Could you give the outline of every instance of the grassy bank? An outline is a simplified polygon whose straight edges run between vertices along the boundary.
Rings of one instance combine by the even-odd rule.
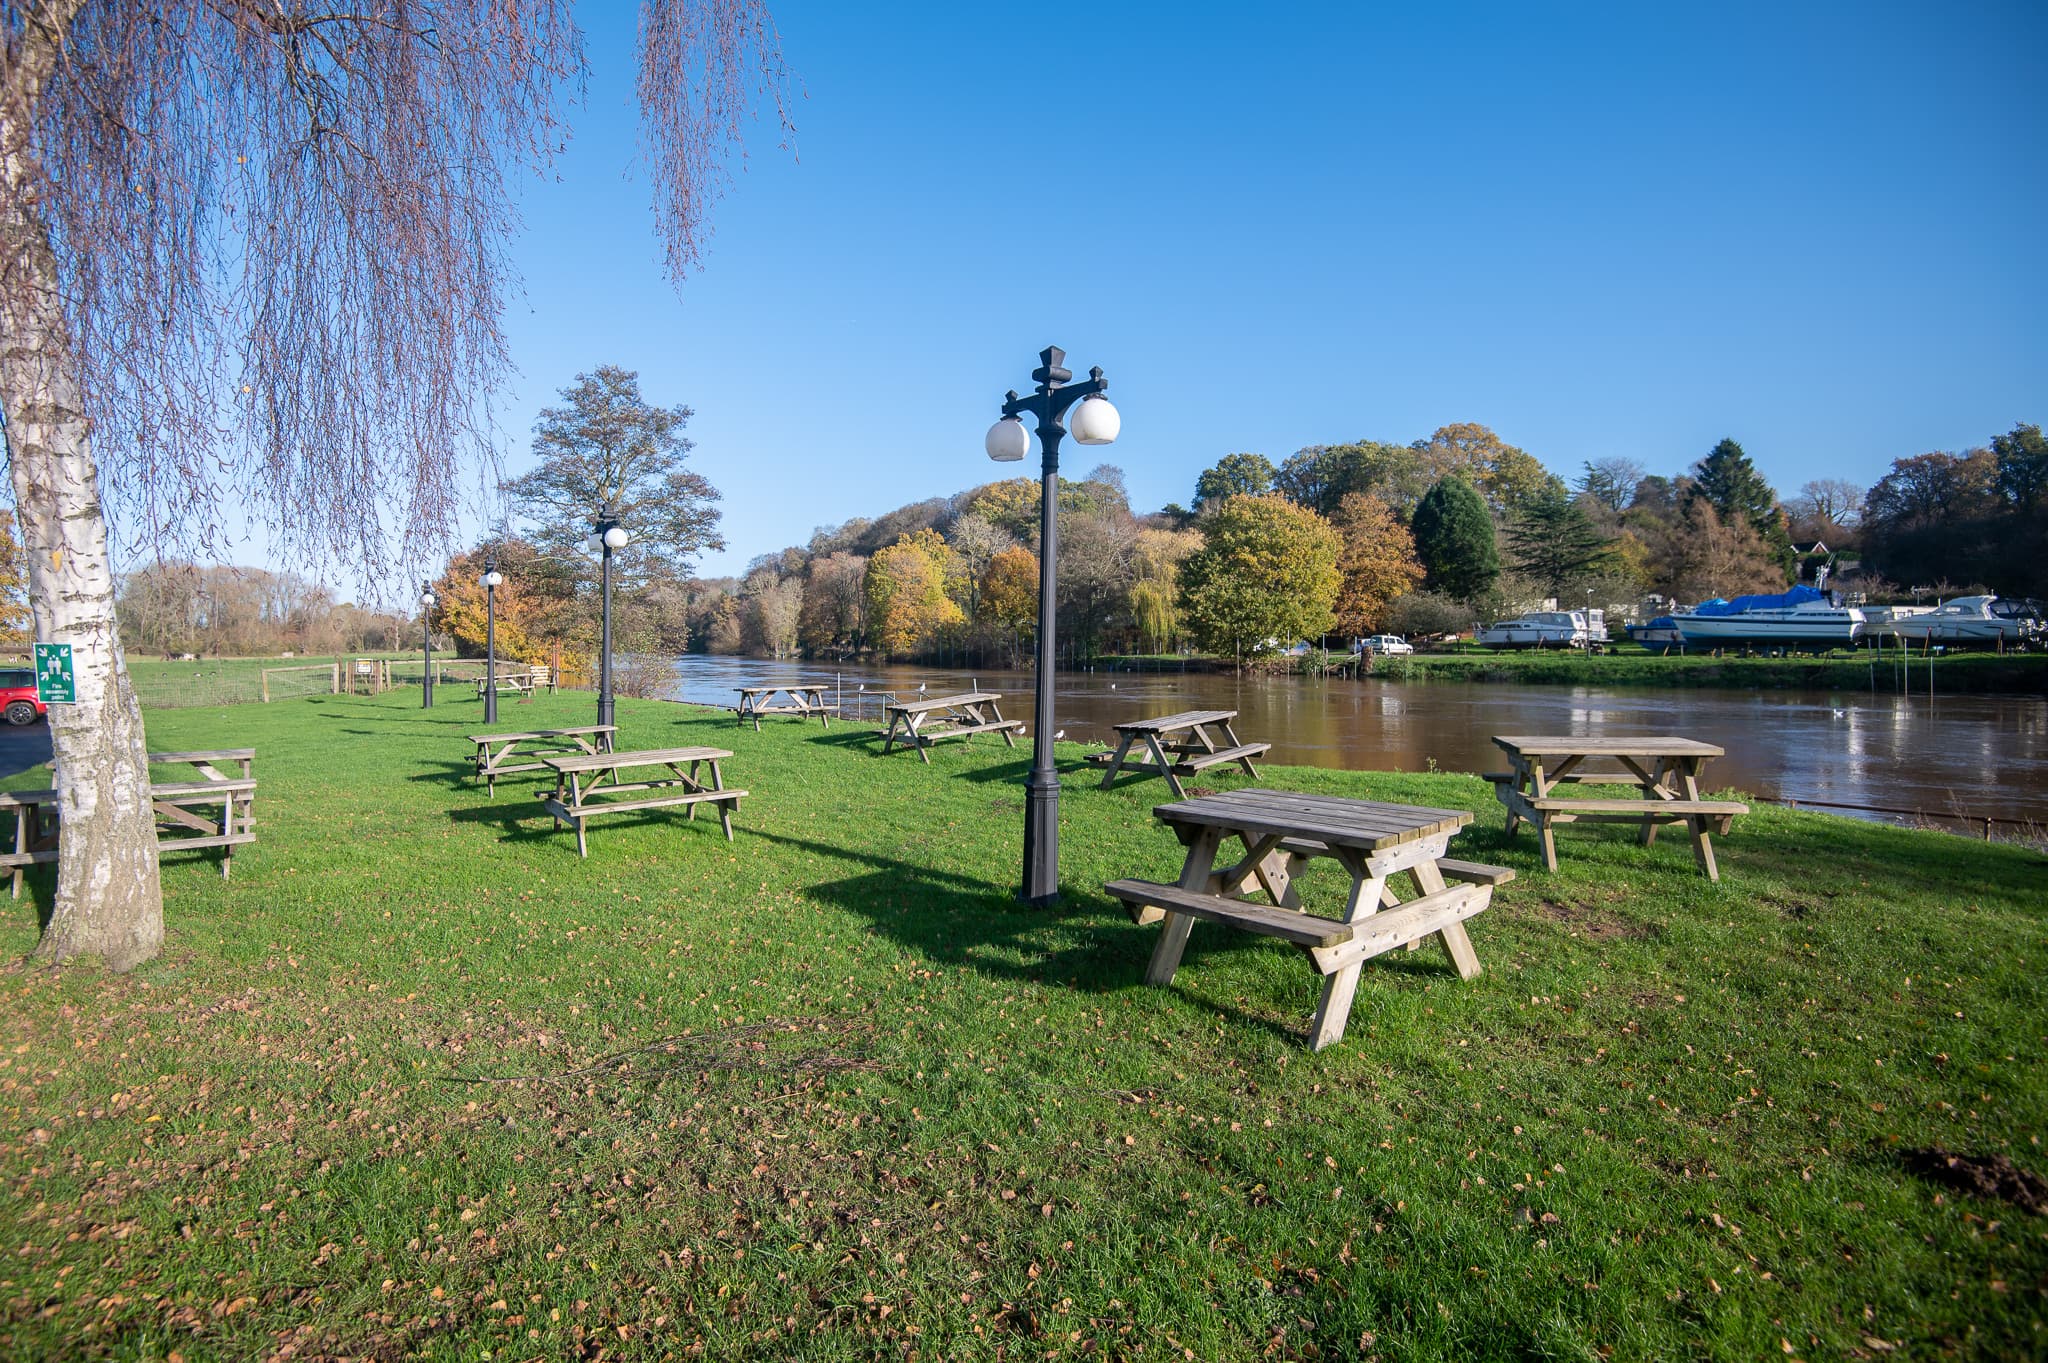
[[[2048,693],[2048,655],[2007,655],[1960,653],[1932,658],[1914,657],[1903,670],[1896,654],[1881,658],[1840,652],[1819,658],[1659,656],[1634,649],[1589,656],[1575,651],[1427,654],[1375,659],[1372,675],[1399,680],[1466,681],[1608,686],[1645,686],[1862,691],[1896,695],[1905,686],[1918,695],[1928,691],[1930,662],[1935,693]]]
[[[1493,651],[1464,646],[1457,651],[1374,658],[1369,676],[1402,681],[1444,681],[1552,685],[1858,691],[1895,694],[1908,684],[1914,694],[1925,694],[1929,683],[1929,658],[1915,656],[1903,670],[1896,653],[1882,658],[1844,651],[1817,657],[1778,658],[1692,655],[1661,656],[1628,646],[1591,656],[1572,650]],[[1935,694],[1980,693],[2048,694],[2048,654],[2008,655],[1957,653],[1932,659]],[[1135,656],[1104,659],[1099,667],[1135,671],[1230,672],[1229,659]]]
[[[421,710],[408,694],[150,714],[155,747],[257,746],[260,838],[227,881],[197,856],[166,865],[169,950],[132,976],[8,968],[0,1033],[0,1357],[755,1358],[2027,1357],[2043,1349],[2048,1219],[1921,1180],[1899,1152],[1936,1145],[2042,1167],[2047,941],[2039,854],[1763,808],[1722,842],[1723,883],[1701,880],[1681,837],[1639,850],[1625,830],[1565,829],[1561,873],[1541,873],[1528,836],[1510,843],[1478,779],[1272,768],[1271,784],[1481,810],[1456,849],[1522,871],[1471,929],[1486,974],[1464,985],[1433,949],[1368,965],[1346,1042],[1318,1055],[1301,1045],[1316,981],[1290,949],[1200,926],[1172,990],[1140,984],[1152,940],[1099,893],[1112,876],[1172,877],[1179,848],[1147,815],[1164,787],[1139,779],[1106,793],[1072,760],[1062,809],[1068,903],[1052,914],[1015,906],[1024,755],[986,739],[883,759],[868,731],[772,723],[759,735],[713,713],[621,699],[630,747],[709,742],[737,750],[728,778],[748,789],[735,844],[670,812],[594,823],[586,862],[515,779],[492,802],[464,778],[474,701]],[[503,706],[510,726],[590,722],[588,695]],[[42,881],[0,926],[0,955],[31,948]]]

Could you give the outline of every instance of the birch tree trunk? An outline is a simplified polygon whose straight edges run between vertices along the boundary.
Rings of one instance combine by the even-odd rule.
[[[28,573],[36,640],[72,644],[78,703],[50,707],[61,829],[56,901],[35,955],[53,964],[80,955],[99,955],[113,970],[125,971],[159,954],[164,933],[143,721],[116,634],[114,578],[75,352],[61,309],[56,259],[47,227],[30,198],[12,197],[19,208],[0,219],[0,265],[8,286],[0,289],[0,403]],[[29,182],[24,90],[15,88],[0,113],[0,164],[13,187]],[[32,54],[12,74],[19,78],[34,59]]]

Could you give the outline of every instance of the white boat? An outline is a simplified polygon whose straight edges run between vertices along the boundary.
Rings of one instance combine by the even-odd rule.
[[[1813,588],[1796,587],[1783,594],[1739,597],[1732,601],[1710,601],[1673,616],[1686,644],[1720,648],[1730,645],[1764,645],[1851,646],[1864,632],[1865,621],[1859,608],[1834,606],[1825,596]]]
[[[2031,602],[2008,600],[1989,595],[1959,597],[1928,611],[1888,621],[1884,632],[1910,641],[1946,644],[2014,644],[2040,629],[2039,615]]]
[[[1513,620],[1496,623],[1478,632],[1474,640],[1482,646],[1507,649],[1581,647],[1606,643],[1608,638],[1602,610],[1589,611],[1540,611],[1527,613]]]

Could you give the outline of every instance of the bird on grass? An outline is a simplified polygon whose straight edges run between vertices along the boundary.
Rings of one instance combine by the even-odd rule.
[[[1067,732],[1063,729],[1059,729],[1053,736],[1055,740],[1061,740],[1065,738]]]

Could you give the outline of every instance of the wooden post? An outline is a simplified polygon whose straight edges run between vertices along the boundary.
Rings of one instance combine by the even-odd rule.
[[[260,673],[261,685],[261,698],[263,703],[269,703],[270,699],[268,691],[268,678],[270,674],[269,669],[261,669]]]
[[[331,694],[336,695],[342,694],[342,685],[343,679],[341,662],[337,661],[332,665]]]

